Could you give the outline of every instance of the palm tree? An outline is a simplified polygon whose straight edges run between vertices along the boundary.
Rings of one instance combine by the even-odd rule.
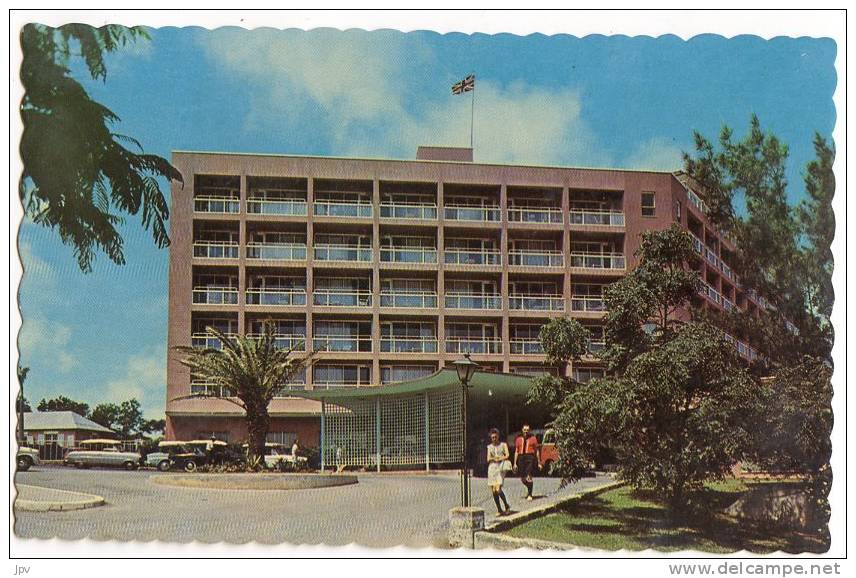
[[[289,349],[276,347],[276,332],[274,323],[266,322],[262,333],[257,339],[244,336],[230,336],[212,327],[207,327],[207,333],[221,342],[222,348],[197,348],[182,346],[174,349],[185,356],[179,361],[190,369],[192,376],[202,379],[214,385],[213,391],[176,398],[210,397],[224,399],[237,405],[245,411],[248,434],[248,445],[250,458],[263,456],[265,443],[270,424],[269,407],[271,401],[289,379],[310,363],[311,355],[300,358],[294,357],[293,352],[300,344],[295,342]]]

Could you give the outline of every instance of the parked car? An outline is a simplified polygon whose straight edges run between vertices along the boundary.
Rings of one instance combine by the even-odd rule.
[[[226,442],[214,440],[193,440],[191,441],[161,441],[158,447],[159,451],[150,453],[146,456],[145,465],[155,467],[160,471],[167,471],[171,469],[179,469],[188,472],[194,472],[201,466],[210,462],[210,454],[214,448],[226,447]]]
[[[121,451],[121,441],[106,439],[92,439],[79,442],[80,448],[67,453],[64,459],[64,464],[82,468],[93,466],[122,467],[128,470],[138,469],[142,459],[141,454],[137,452],[129,452]]]
[[[26,471],[34,465],[40,465],[39,453],[37,449],[26,447],[19,447],[16,456],[16,467],[18,471]]]
[[[554,429],[533,429],[529,432],[535,436],[539,443],[540,449],[540,471],[542,475],[551,476],[555,475],[554,467],[558,460],[559,455]],[[508,436],[507,441],[512,459],[515,451],[515,441],[522,433],[518,431],[513,433]]]
[[[264,460],[266,469],[275,469],[279,468],[281,463],[290,464],[292,469],[297,470],[308,468],[308,458],[303,456],[292,456],[291,447],[284,444],[272,442],[267,442],[265,445]],[[248,449],[248,444],[242,445],[245,453]]]

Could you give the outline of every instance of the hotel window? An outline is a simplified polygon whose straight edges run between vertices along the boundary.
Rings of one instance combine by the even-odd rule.
[[[681,202],[677,200],[676,199],[674,208],[675,212],[675,219],[677,222],[681,222],[682,206]]]
[[[655,194],[652,192],[643,192],[641,199],[641,209],[643,217],[655,217]]]

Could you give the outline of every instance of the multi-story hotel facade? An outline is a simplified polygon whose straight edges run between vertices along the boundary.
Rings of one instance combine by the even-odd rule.
[[[634,268],[642,231],[666,229],[676,222],[694,235],[698,259],[692,264],[705,283],[699,306],[760,311],[764,301],[741,287],[730,267],[735,247],[707,222],[704,204],[683,175],[666,172],[523,166],[473,163],[471,149],[420,148],[415,161],[174,151],[173,162],[186,181],[172,188],[167,387],[167,438],[217,437],[237,441],[246,435],[240,409],[228,400],[187,397],[209,391],[212,385],[193,380],[174,350],[174,346],[219,346],[205,332],[212,325],[229,334],[256,335],[269,320],[276,324],[279,344],[313,356],[313,367],[286,383],[271,407],[271,440],[288,442],[297,435],[308,445],[317,444],[320,403],[288,396],[296,389],[326,389],[386,385],[430,375],[468,352],[487,371],[527,374],[551,372],[584,381],[605,371],[597,356],[603,346],[604,288]],[[541,326],[552,317],[576,317],[593,332],[589,354],[580,363],[548,368],[537,337]],[[755,352],[736,338],[734,344],[746,358]]]

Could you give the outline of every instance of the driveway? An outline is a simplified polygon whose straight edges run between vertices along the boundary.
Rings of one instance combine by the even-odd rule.
[[[106,507],[68,512],[16,512],[14,531],[20,537],[111,540],[159,540],[175,542],[245,542],[343,545],[353,542],[369,546],[445,546],[448,510],[459,503],[459,478],[451,472],[432,474],[359,474],[359,484],[323,489],[279,491],[242,491],[175,488],[153,484],[149,478],[167,474],[146,470],[131,472],[102,469],[81,470],[44,466],[15,474],[18,483],[100,495],[106,499]],[[560,490],[558,480],[541,478],[536,481],[536,500],[529,502],[520,499],[525,490],[518,480],[508,479],[506,493],[517,511],[608,483],[612,479],[600,476],[583,480]],[[484,479],[472,479],[473,502],[487,511],[488,523],[496,511]]]

